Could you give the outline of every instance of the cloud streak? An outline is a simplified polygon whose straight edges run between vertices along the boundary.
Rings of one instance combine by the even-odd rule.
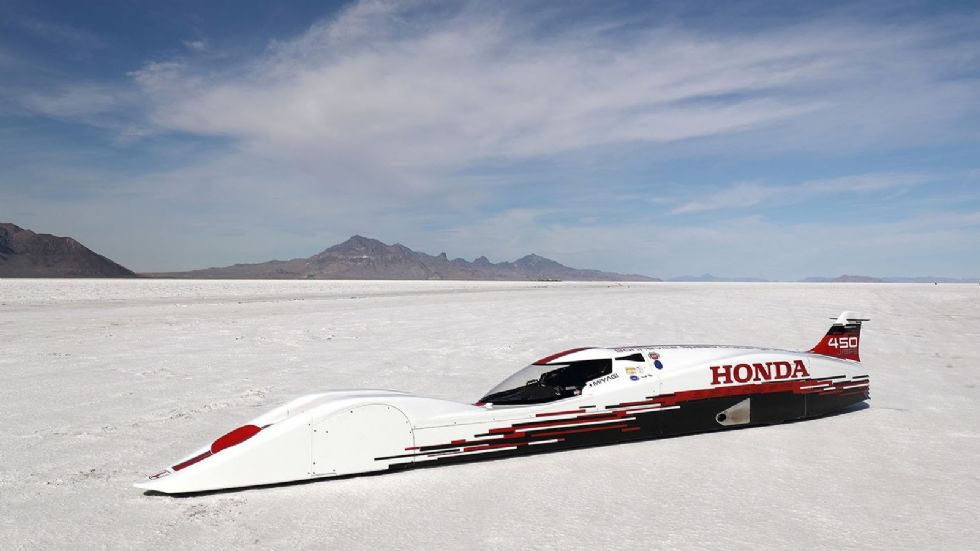
[[[517,15],[489,14],[473,7],[421,17],[416,6],[366,0],[333,19],[319,23],[297,39],[274,44],[262,57],[217,74],[186,61],[154,62],[133,73],[134,80],[149,100],[152,121],[165,130],[233,138],[252,150],[294,158],[356,159],[367,165],[431,172],[454,170],[479,160],[547,157],[593,147],[636,142],[667,143],[742,132],[746,130],[815,118],[848,119],[856,127],[865,122],[858,111],[869,95],[880,101],[913,101],[908,92],[934,97],[962,95],[963,84],[945,83],[928,64],[933,53],[921,45],[928,31],[913,27],[899,31],[837,21],[818,21],[746,35],[707,34],[666,26],[628,32],[618,29],[619,21],[575,25],[541,34],[533,23],[522,22]],[[963,98],[947,97],[939,111],[973,109]],[[895,126],[922,114],[894,111],[889,117]],[[861,98],[851,97],[855,88],[863,90]],[[933,90],[924,90],[920,81],[927,80]]]
[[[62,23],[29,17],[18,17],[14,19],[19,27],[44,40],[65,44],[74,48],[97,49],[103,48],[107,45],[97,34],[82,28]]]
[[[670,214],[688,214],[719,210],[745,209],[768,204],[793,204],[825,196],[848,196],[899,190],[904,190],[929,182],[933,177],[919,174],[884,173],[846,176],[835,178],[807,181],[793,185],[763,185],[752,182],[739,182],[719,191],[705,193],[700,197],[682,204],[670,210]]]

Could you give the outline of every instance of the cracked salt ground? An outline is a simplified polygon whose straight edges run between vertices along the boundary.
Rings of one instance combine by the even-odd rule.
[[[980,415],[976,385],[980,369],[980,296],[971,285],[693,284],[541,284],[434,282],[76,281],[3,280],[4,313],[0,331],[0,540],[4,549],[209,549],[600,548],[745,549],[805,547],[813,549],[975,549],[980,533],[973,517],[980,504],[980,485],[973,458],[980,456]],[[545,353],[585,345],[718,342],[791,348],[810,347],[830,316],[850,309],[872,317],[862,337],[862,358],[873,379],[871,408],[806,422],[465,465],[184,498],[147,496],[130,486],[154,468],[273,406],[318,389],[382,387],[470,402],[518,368]]]

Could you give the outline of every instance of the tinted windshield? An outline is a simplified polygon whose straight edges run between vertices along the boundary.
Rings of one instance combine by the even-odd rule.
[[[519,371],[492,389],[481,401],[485,403],[502,404],[531,404],[548,402],[580,394],[585,383],[612,372],[612,363],[611,359],[599,359],[548,365],[531,365]]]

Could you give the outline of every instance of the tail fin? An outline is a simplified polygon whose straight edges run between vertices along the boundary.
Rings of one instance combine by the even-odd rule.
[[[824,337],[810,352],[827,356],[849,360],[860,361],[859,352],[860,334],[862,321],[870,321],[864,318],[857,318],[853,312],[845,311],[836,319],[830,329]]]

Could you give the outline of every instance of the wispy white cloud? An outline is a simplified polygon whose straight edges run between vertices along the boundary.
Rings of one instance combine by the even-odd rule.
[[[863,140],[864,148],[917,139],[904,130],[917,124],[921,135],[930,131],[930,120],[954,118],[977,109],[978,82],[947,80],[935,60],[951,54],[935,44],[946,29],[911,24],[899,29],[840,19],[823,19],[746,34],[693,30],[669,24],[627,32],[615,21],[575,24],[543,33],[537,20],[515,13],[482,11],[478,6],[428,12],[417,5],[365,0],[290,40],[276,42],[259,58],[219,71],[184,58],[150,63],[131,74],[146,102],[151,123],[160,129],[236,140],[245,156],[259,154],[322,175],[323,186],[338,187],[356,180],[363,190],[396,186],[431,194],[459,186],[451,174],[477,161],[542,158],[592,148],[632,143],[667,144],[708,138],[733,137],[752,131],[774,133],[764,147],[837,147],[830,140]],[[780,191],[745,182],[717,200],[759,202]],[[691,203],[676,212],[691,212],[701,207]]]
[[[206,40],[200,39],[195,40],[184,40],[182,43],[186,49],[196,52],[203,52],[208,50],[208,44]]]
[[[74,48],[96,49],[105,47],[105,42],[96,34],[88,30],[75,26],[63,23],[24,16],[13,18],[19,26],[38,37],[50,41],[66,44]]]
[[[235,137],[258,147],[311,154],[358,152],[390,165],[432,168],[457,167],[475,159],[548,155],[598,145],[636,141],[672,141],[730,132],[789,118],[820,108],[823,100],[771,92],[777,87],[825,75],[830,67],[800,58],[810,54],[797,47],[771,48],[768,40],[710,40],[669,30],[654,30],[627,45],[603,33],[606,27],[580,27],[542,38],[516,20],[467,11],[427,24],[408,20],[397,4],[364,1],[334,20],[318,24],[296,40],[276,44],[266,56],[224,78],[203,78],[193,65],[154,62],[134,76],[153,101],[153,120],[164,127],[187,132]]]
[[[928,182],[935,177],[919,174],[887,173],[876,173],[807,181],[791,185],[765,185],[753,182],[738,182],[717,191],[699,190],[699,196],[671,209],[669,214],[687,214],[718,210],[742,210],[769,203],[788,204],[803,202],[820,196],[842,196],[905,189]]]
[[[93,82],[76,82],[69,86],[54,90],[32,91],[25,93],[22,99],[23,105],[31,112],[65,120],[84,119],[96,115],[120,112],[127,108],[132,108],[138,98],[132,91],[117,86]]]
[[[15,112],[19,114],[25,113],[84,125],[108,131],[113,142],[117,144],[130,143],[160,132],[157,128],[146,124],[137,116],[133,115],[141,110],[141,96],[131,88],[89,81],[79,81],[69,85],[46,90],[29,90],[16,95],[15,104]]]

